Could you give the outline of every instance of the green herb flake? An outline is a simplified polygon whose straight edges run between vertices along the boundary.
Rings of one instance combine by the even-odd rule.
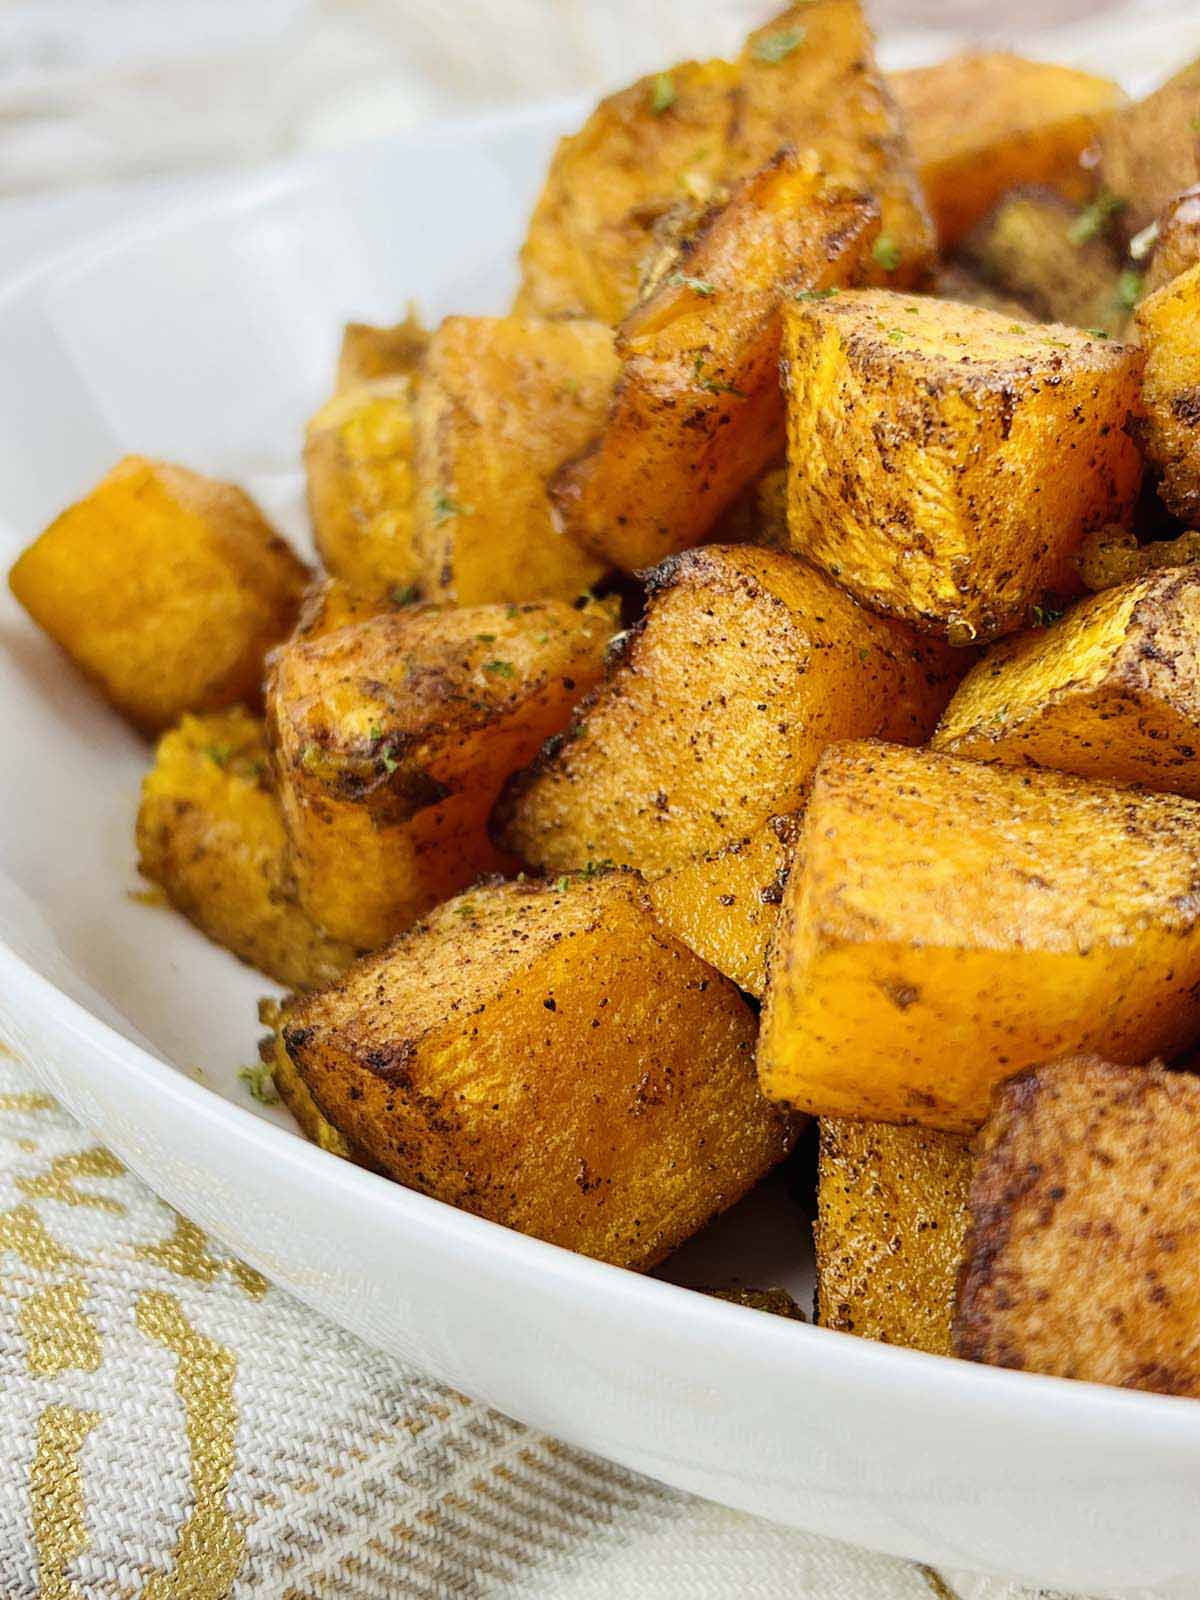
[[[1144,275],[1135,269],[1124,269],[1119,276],[1114,299],[1116,305],[1125,310],[1131,310],[1136,306],[1142,295],[1144,284]]]
[[[570,886],[570,879],[568,875],[563,875],[556,880],[553,886],[556,891],[563,892]]]
[[[885,234],[880,234],[876,241],[872,250],[872,261],[886,272],[890,273],[895,271],[901,262],[901,252],[889,235]]]
[[[1064,614],[1063,610],[1049,604],[1042,604],[1032,607],[1032,614],[1034,626],[1044,628],[1048,627],[1059,620]]]
[[[669,281],[673,285],[682,286],[703,297],[710,297],[714,292],[714,285],[709,281],[684,274],[680,272],[675,272],[670,276]]]
[[[455,907],[455,915],[461,918],[466,918],[475,915],[475,907],[474,902],[467,900],[458,903]]]
[[[1067,229],[1067,238],[1070,244],[1077,247],[1082,246],[1106,231],[1112,218],[1124,208],[1126,203],[1122,198],[1103,190],[1093,202],[1083,209]]]
[[[372,722],[368,729],[368,739],[373,743],[377,743],[382,737],[382,726],[377,722]]]
[[[471,508],[457,503],[442,490],[436,490],[433,497],[433,506],[435,523],[439,525],[452,518],[470,514]]]
[[[744,392],[722,379],[704,373],[704,352],[696,351],[693,361],[693,377],[698,386],[705,391],[716,395],[727,394],[740,398],[746,398]]]
[[[838,295],[839,291],[836,287],[827,287],[820,289],[809,289],[796,292],[794,299],[801,302],[810,301],[822,301],[830,299]]]
[[[393,605],[399,607],[406,607],[416,602],[419,597],[419,589],[416,583],[411,583],[405,586],[395,585],[388,590],[388,598]]]
[[[672,75],[666,71],[655,76],[652,87],[650,101],[650,111],[657,116],[663,114],[676,102],[677,93]]]
[[[583,877],[589,879],[614,869],[615,863],[609,858],[604,858],[598,861],[588,861],[582,873]]]
[[[904,330],[898,327],[894,327],[887,330],[887,336],[890,341],[897,344],[904,342],[908,336]]]
[[[311,771],[320,761],[321,751],[318,745],[310,743],[303,748],[301,755],[301,764],[304,769]]]
[[[495,642],[497,636],[493,633],[489,632],[482,632],[475,635],[477,642],[490,643]]]
[[[858,651],[859,660],[864,662],[868,660],[870,656],[870,650],[866,647],[860,647]]]
[[[788,58],[804,41],[806,34],[806,28],[788,28],[771,33],[755,40],[751,48],[752,58],[758,63],[768,65],[777,65]]]
[[[1100,327],[1092,327],[1085,330],[1091,337],[1102,340],[1107,340],[1110,336],[1108,330]]]
[[[399,767],[399,763],[390,750],[385,749],[380,752],[380,759],[384,769],[385,773],[389,776],[393,775]]]
[[[262,1064],[241,1069],[238,1074],[239,1080],[245,1084],[252,1098],[261,1104],[268,1106],[279,1104],[279,1096],[275,1089],[270,1065]]]
[[[495,676],[510,679],[516,676],[511,662],[504,660],[497,659],[484,663],[483,670]]]
[[[226,767],[232,755],[232,746],[225,744],[215,744],[205,747],[204,754],[219,767],[224,768]]]
[[[1008,331],[1013,334],[1025,334],[1028,330],[1026,324],[1014,323],[1009,326]]]

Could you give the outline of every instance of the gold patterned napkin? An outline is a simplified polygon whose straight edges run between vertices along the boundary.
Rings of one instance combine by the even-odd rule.
[[[296,1600],[332,1596],[355,1600],[469,1600],[494,1596],[536,1600],[780,1600],[1020,1600],[1023,1591],[1003,1583],[934,1573],[775,1526],[685,1496],[539,1435],[379,1355],[291,1299],[160,1201],[41,1092],[29,1066],[3,1055],[0,1070],[0,1592],[4,1600]]]

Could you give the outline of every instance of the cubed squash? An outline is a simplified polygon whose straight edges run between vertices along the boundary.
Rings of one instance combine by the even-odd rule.
[[[759,1045],[759,1070],[767,1097],[822,1115],[919,1124],[968,1133],[983,1121],[994,1085],[1029,1065],[1103,1047],[1113,1059],[1136,1062],[1184,1048],[1200,1028],[1200,803],[1175,796],[1141,793],[1054,772],[964,761],[932,752],[866,742],[828,749],[814,776],[796,868],[789,879],[774,940]]]
[[[277,981],[293,988],[310,989],[335,980],[357,954],[353,946],[332,938],[298,905],[292,881],[282,812],[275,791],[262,721],[240,709],[187,717],[159,741],[154,765],[144,780],[137,822],[140,873],[162,888],[171,904],[217,943]]]
[[[823,1326],[933,1354],[951,1355],[957,1279],[963,1257],[971,1168],[970,1143],[965,1137],[932,1129],[829,1117],[821,1119],[818,1173],[818,1216],[815,1228],[818,1322]]]
[[[973,1360],[1098,1383],[1200,1397],[1200,1210],[1200,1081],[1190,1073],[1113,1063],[1091,1056],[1033,1068],[1005,1084],[979,1137],[970,1198],[970,1226],[955,1325],[955,1351]]]
[[[571,727],[510,785],[496,815],[497,837],[529,863],[556,872],[608,860],[655,875],[752,833],[772,816],[800,810],[814,765],[827,742],[874,733],[917,744],[929,736],[956,680],[955,654],[859,607],[824,578],[788,555],[749,546],[706,546],[667,561],[650,576],[646,617],[611,653],[607,681],[580,709]]]
[[[482,886],[443,906],[380,954],[353,967],[342,984],[284,1008],[281,1041],[322,1114],[394,1180],[496,1222],[618,1265],[647,1269],[738,1198],[789,1150],[792,1126],[760,1098],[753,1074],[754,1017],[735,988],[658,927],[635,875],[602,872],[589,878]]]
[[[964,680],[946,710],[931,742],[934,749],[976,760],[1028,764],[1200,798],[1200,568],[1165,570],[1089,597],[1049,626],[998,642]]]
[[[260,704],[264,655],[293,625],[310,573],[242,490],[179,467],[134,456],[126,458],[84,498],[62,513],[18,559],[8,576],[14,596],[135,726],[149,735],[164,731],[187,713],[222,709],[237,703]]]
[[[620,326],[616,343],[622,372],[609,417],[591,447],[561,468],[551,491],[563,529],[581,545],[628,572],[644,568],[705,538],[741,491],[778,458],[784,446],[785,416],[778,374],[782,299],[795,292],[819,292],[860,275],[879,223],[874,201],[830,186],[807,157],[785,151],[739,186],[724,207],[715,212],[655,289]]]
[[[1086,533],[1127,516],[1139,487],[1143,461],[1129,429],[1138,412],[1142,357],[1137,349],[1062,326],[1016,323],[985,309],[879,291],[848,292],[824,301],[786,307],[784,356],[789,418],[789,533],[794,550],[826,571],[865,604],[956,641],[988,638],[1019,628],[1047,591],[1067,595],[1079,589],[1072,559]]]
[[[1114,82],[1087,73],[1002,52],[972,52],[932,65],[891,74],[889,82],[904,117],[913,157],[944,250],[949,250],[1009,189],[1032,184],[1050,186],[1070,201],[1086,198],[1091,180],[1079,162],[1082,154],[1126,97]]]
[[[415,537],[422,588],[427,595],[468,605],[549,597],[573,599],[602,577],[607,564],[586,552],[558,526],[547,492],[547,479],[564,460],[581,450],[604,420],[619,367],[609,326],[581,320],[453,317],[444,322],[431,340],[417,400]]]
[[[316,545],[326,569],[359,588],[379,591],[416,582],[421,572],[414,541],[414,381],[410,375],[378,378],[337,394],[313,416],[305,433],[304,456],[309,508]]]
[[[877,281],[919,282],[931,262],[934,235],[914,174],[900,118],[874,62],[872,38],[859,0],[800,0],[750,35],[738,61],[687,62],[644,79],[602,101],[578,133],[560,141],[521,253],[522,283],[515,308],[519,315],[592,317],[616,325],[632,309],[665,236],[685,234],[693,218],[785,148],[814,151],[820,166],[838,183],[878,197],[888,248],[872,269]]]
[[[333,935],[371,949],[479,876],[515,865],[491,845],[486,829],[489,812],[506,777],[529,761],[544,739],[565,725],[575,700],[597,681],[616,615],[612,606],[551,601],[488,607],[412,606],[346,626],[314,640],[293,639],[276,654],[268,694],[269,726],[300,901]]]

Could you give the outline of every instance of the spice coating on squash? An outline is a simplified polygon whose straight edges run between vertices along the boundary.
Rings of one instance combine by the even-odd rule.
[[[754,1018],[735,988],[657,926],[635,875],[611,872],[547,884],[515,883],[481,886],[448,903],[381,953],[354,967],[340,986],[285,1008],[283,1043],[324,1116],[398,1181],[482,1216],[598,1258],[637,1269],[648,1268],[742,1194],[788,1151],[794,1133],[788,1121],[761,1100],[753,1074]]]

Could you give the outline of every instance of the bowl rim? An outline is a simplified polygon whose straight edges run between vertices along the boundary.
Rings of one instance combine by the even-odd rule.
[[[289,1167],[311,1185],[329,1190],[403,1231],[417,1230],[452,1247],[464,1273],[477,1271],[584,1301],[605,1300],[629,1327],[664,1328],[738,1361],[752,1358],[787,1383],[824,1382],[865,1393],[906,1388],[912,1397],[977,1425],[1002,1412],[1009,1420],[1055,1424],[1081,1434],[1200,1451],[1200,1407],[1188,1398],[990,1366],[871,1341],[849,1333],[776,1317],[569,1251],[451,1206],[324,1151],[293,1130],[256,1115],[129,1038],[49,979],[0,935],[0,1015],[37,1017],[91,1049],[106,1071],[162,1101],[185,1126],[200,1122],[254,1160]],[[228,174],[206,179],[202,192],[167,204],[149,204],[128,220],[91,230],[70,245],[52,249],[0,281],[0,313],[24,296],[177,229],[250,211],[303,189],[348,161],[428,147],[432,141],[454,143],[509,130],[566,128],[585,100],[575,97],[548,105],[443,120],[341,151],[319,152],[280,162],[250,175]],[[140,1176],[137,1154],[118,1152]]]

